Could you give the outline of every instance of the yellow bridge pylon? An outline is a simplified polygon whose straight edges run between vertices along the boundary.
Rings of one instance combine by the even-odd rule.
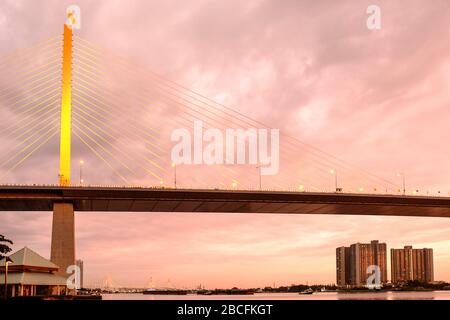
[[[66,186],[70,185],[71,157],[71,130],[72,96],[72,46],[73,30],[66,24],[64,24],[63,46],[62,77],[61,115],[60,140],[60,159],[59,182],[60,186]]]

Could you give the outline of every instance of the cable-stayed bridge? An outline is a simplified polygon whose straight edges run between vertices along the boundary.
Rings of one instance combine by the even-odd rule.
[[[224,164],[174,164],[171,157],[173,131],[180,128],[195,136],[194,122],[201,122],[204,130],[213,129],[224,132],[230,128],[246,130],[250,128],[272,130],[271,126],[223,105],[115,55],[76,35],[65,24],[63,37],[57,36],[0,58],[0,103],[2,115],[0,122],[0,137],[3,148],[0,158],[0,209],[4,211],[53,211],[52,247],[51,260],[61,267],[61,275],[75,260],[74,211],[179,212],[215,212],[378,215],[450,217],[450,200],[442,190],[424,190],[409,187],[405,182],[405,174],[393,179],[378,176],[305,143],[282,130],[279,139],[279,172],[274,175],[262,176],[262,163]],[[43,172],[47,161],[54,165],[59,152],[59,172],[55,164],[54,172]],[[33,179],[50,176],[55,185]],[[34,183],[19,186],[20,179]],[[81,174],[90,167],[89,175]],[[26,172],[33,172],[31,179]]]
[[[78,36],[73,36],[70,90],[70,122],[62,127],[61,111],[63,103],[62,72],[62,36],[57,36],[0,59],[1,76],[0,101],[4,115],[0,121],[0,137],[4,146],[0,162],[0,183],[23,183],[24,177],[19,174],[21,169],[33,161],[33,154],[43,155],[47,151],[55,154],[63,148],[58,145],[64,128],[71,129],[71,153],[63,162],[70,164],[70,155],[72,159],[71,168],[67,174],[73,176],[69,184],[174,187],[174,169],[171,158],[171,149],[175,143],[170,140],[172,131],[181,127],[192,132],[194,121],[201,121],[205,130],[215,128],[225,132],[228,128],[246,129],[253,128],[271,130],[270,126],[207,98],[184,87],[113,55]],[[397,177],[384,178],[341,160],[288,134],[282,129],[280,133],[280,166],[278,174],[260,177],[259,164],[219,165],[198,164],[194,165],[176,165],[177,188],[202,188],[326,192],[335,192],[337,187],[346,193],[404,194],[401,179]],[[53,183],[61,172],[55,168],[41,181],[26,177],[29,182],[42,184]],[[439,190],[427,190],[408,187],[406,194],[441,195]],[[86,172],[93,167],[98,168],[83,176],[84,184],[78,175],[79,160],[84,160],[84,168]]]

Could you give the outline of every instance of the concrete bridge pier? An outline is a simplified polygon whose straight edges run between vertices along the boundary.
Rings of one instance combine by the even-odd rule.
[[[59,266],[58,275],[67,278],[71,275],[65,272],[70,265],[75,265],[75,233],[74,212],[73,203],[54,203],[53,208],[52,236],[51,243],[51,261]]]

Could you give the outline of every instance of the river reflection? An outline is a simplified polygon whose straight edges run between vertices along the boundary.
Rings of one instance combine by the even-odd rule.
[[[434,291],[432,292],[378,292],[356,293],[348,293],[326,292],[315,293],[311,295],[303,295],[295,293],[260,293],[252,295],[216,295],[208,296],[191,294],[185,295],[155,295],[133,294],[102,294],[103,300],[450,300],[450,291]]]

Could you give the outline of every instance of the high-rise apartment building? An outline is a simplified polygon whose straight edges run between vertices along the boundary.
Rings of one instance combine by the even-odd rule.
[[[380,274],[380,283],[387,283],[387,248],[385,243],[380,243],[376,239],[367,244],[359,243],[353,244],[349,247],[340,247],[336,249],[336,264],[337,286],[351,286],[353,287],[366,286],[368,277],[374,272],[368,272],[369,266],[375,266],[379,268]]]
[[[76,260],[76,265],[79,269],[80,274],[79,275],[79,288],[84,288],[83,285],[84,285],[83,280],[84,282],[84,264],[83,260]]]
[[[406,246],[402,249],[391,249],[391,277],[393,283],[405,282],[411,280],[417,280],[421,282],[430,282],[434,281],[433,249],[426,248],[422,249],[413,249],[412,246]]]
[[[338,247],[340,248],[336,248],[336,272],[337,278],[336,282],[338,286],[342,287],[349,286],[350,284],[349,279],[350,281],[350,248],[348,247]]]

